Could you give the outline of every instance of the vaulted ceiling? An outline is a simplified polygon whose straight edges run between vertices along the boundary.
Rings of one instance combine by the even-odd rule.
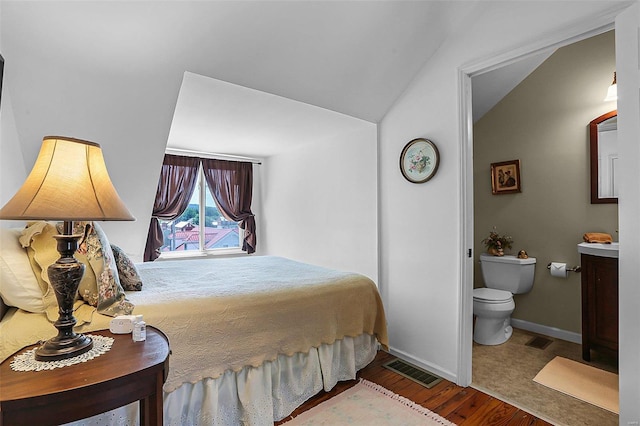
[[[24,2],[2,1],[3,31],[8,39],[2,43],[26,43],[22,48],[35,51],[42,56],[70,62],[79,67],[92,67],[106,73],[145,73],[190,72],[289,98],[373,122],[378,121],[419,70],[466,14],[472,10],[475,1],[448,2],[428,1],[327,2],[323,1],[208,1],[188,2],[178,1],[156,2],[150,1]]]
[[[83,75],[93,76],[98,85],[102,79],[117,79],[129,74],[142,75],[180,85],[186,72],[212,79],[210,90],[236,87],[246,96],[246,89],[279,97],[263,120],[270,123],[264,128],[246,126],[247,134],[232,136],[249,140],[258,134],[279,138],[278,129],[297,127],[292,135],[314,135],[314,122],[326,120],[330,110],[342,124],[341,114],[377,124],[407,88],[418,72],[438,50],[446,38],[454,36],[467,19],[485,12],[488,1],[475,0],[457,1],[81,1],[21,1],[1,0],[0,5],[1,33],[0,44],[6,60],[6,72],[10,74],[12,57],[17,52],[30,60],[30,66],[61,64]],[[199,130],[207,140],[234,139],[228,133],[218,134],[220,121],[238,121],[265,112],[261,102],[238,101],[228,91],[214,110],[201,111],[203,120],[210,123]],[[284,115],[293,107],[283,99],[311,105],[295,122],[287,116],[277,120],[277,105],[282,105]],[[251,152],[259,156],[271,155],[281,148],[264,144],[265,149]],[[252,149],[236,143],[236,149],[227,147],[220,150],[245,155]],[[190,115],[199,113],[197,108],[186,108]],[[172,128],[172,135],[182,132]],[[25,112],[29,105],[20,105]]]

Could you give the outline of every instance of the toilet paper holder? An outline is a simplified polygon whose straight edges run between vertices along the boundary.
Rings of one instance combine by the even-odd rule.
[[[577,272],[575,273],[581,272],[581,266],[576,266],[572,267],[567,267],[566,270],[568,272]],[[551,270],[551,263],[552,265],[551,261],[547,266],[547,269]]]

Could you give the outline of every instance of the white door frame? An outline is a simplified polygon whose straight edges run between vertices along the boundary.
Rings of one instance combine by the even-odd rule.
[[[545,53],[613,29],[615,17],[629,5],[617,8],[604,15],[582,22],[577,25],[563,29],[537,42],[520,46],[512,50],[463,65],[458,68],[460,121],[459,125],[461,149],[460,161],[461,207],[460,213],[462,254],[460,263],[459,340],[458,374],[456,383],[461,386],[469,386],[472,381],[472,338],[473,316],[473,285],[475,252],[469,258],[469,251],[474,249],[473,174],[473,143],[472,88],[471,78],[535,55]]]

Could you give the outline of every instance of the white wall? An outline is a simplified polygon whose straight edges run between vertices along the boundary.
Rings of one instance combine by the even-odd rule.
[[[387,114],[380,126],[380,213],[381,281],[389,325],[390,344],[392,351],[455,381],[462,372],[458,370],[462,350],[460,336],[464,324],[459,323],[461,304],[461,268],[467,247],[461,246],[463,225],[460,221],[462,205],[461,160],[461,107],[459,103],[458,70],[469,63],[495,57],[524,45],[540,44],[561,30],[566,33],[582,19],[596,13],[602,5],[570,2],[546,2],[543,9],[538,2],[502,2],[490,5],[483,13],[471,13],[463,31],[446,41],[437,54],[432,57],[404,95]],[[427,137],[439,146],[442,160],[438,174],[426,184],[414,185],[404,180],[398,168],[398,157],[405,143],[416,137]]]
[[[119,194],[131,212],[138,220],[134,222],[105,222],[103,226],[112,242],[120,246],[136,260],[141,260],[149,224],[149,220],[172,115],[182,77],[180,73],[151,75],[135,73],[110,75],[107,71],[94,74],[81,63],[65,62],[54,57],[43,60],[40,52],[26,42],[12,40],[11,49],[4,49],[6,77],[3,89],[21,96],[12,96],[13,104],[3,114],[13,111],[17,132],[12,131],[12,123],[3,117],[2,128],[2,167],[0,180],[17,178],[20,174],[17,163],[6,169],[3,164],[17,144],[21,148],[27,173],[32,168],[44,136],[51,135],[67,136],[93,141],[101,145],[110,176]],[[10,151],[5,152],[5,143]],[[5,142],[5,133],[9,134]]]
[[[640,418],[640,363],[638,355],[640,351],[640,311],[637,307],[640,303],[640,287],[638,280],[640,273],[640,223],[638,219],[640,215],[640,170],[637,166],[640,162],[640,145],[637,140],[640,133],[640,103],[639,94],[640,84],[639,47],[638,33],[640,25],[640,8],[637,3],[616,19],[616,63],[618,79],[618,126],[620,194],[619,203],[620,248],[619,269],[619,332],[620,412],[619,425],[639,424]]]
[[[23,157],[17,135],[9,90],[5,87],[3,90],[0,108],[0,168],[3,172],[0,178],[0,206],[5,204],[15,193],[19,189],[26,178],[27,174],[25,168]],[[5,224],[0,221],[0,226]]]
[[[0,175],[0,206],[3,206],[15,193],[19,189],[26,178],[27,172],[25,168],[24,160],[18,137],[12,103],[10,89],[6,83],[14,69],[13,64],[7,64],[7,57],[2,48],[2,38],[0,33],[0,52],[5,60],[2,94],[0,101],[0,169],[2,172]],[[21,222],[9,221],[0,221],[0,226],[4,227],[15,226],[21,226]]]
[[[377,282],[378,277],[377,248],[377,168],[376,125],[360,120],[354,119],[361,123],[358,130],[327,140],[270,157],[262,165],[263,184],[261,196],[263,217],[262,222],[262,239],[258,243],[261,253],[283,256],[310,263],[338,269],[362,273]]]

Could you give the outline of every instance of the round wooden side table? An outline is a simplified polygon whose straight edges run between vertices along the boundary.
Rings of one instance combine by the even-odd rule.
[[[113,344],[107,353],[86,362],[51,370],[22,372],[12,370],[10,364],[15,354],[5,360],[0,366],[0,425],[22,425],[26,424],[53,425],[79,420],[103,413],[136,401],[140,401],[140,425],[163,425],[163,394],[162,387],[168,374],[170,349],[168,339],[160,330],[147,326],[145,342],[133,342],[131,334],[114,335],[107,330],[85,333],[115,338]],[[21,353],[34,345],[15,353]]]

